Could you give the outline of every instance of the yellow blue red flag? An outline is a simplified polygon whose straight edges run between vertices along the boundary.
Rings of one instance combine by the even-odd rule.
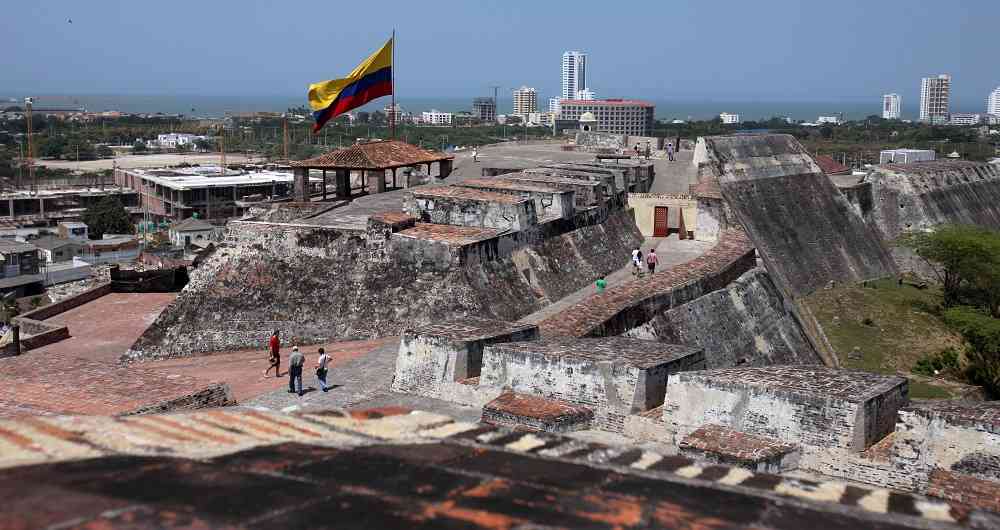
[[[347,77],[310,84],[308,98],[315,120],[313,131],[318,131],[332,118],[365,104],[379,97],[393,94],[392,60],[393,40],[391,37],[383,46],[355,68]]]

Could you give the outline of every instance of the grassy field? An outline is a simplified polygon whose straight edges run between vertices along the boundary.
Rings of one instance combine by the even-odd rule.
[[[853,285],[818,291],[809,296],[805,302],[818,319],[838,355],[843,367],[882,373],[901,373],[911,378],[910,393],[913,398],[945,398],[954,396],[955,385],[933,378],[917,377],[909,372],[918,359],[951,347],[961,347],[961,338],[944,324],[932,311],[941,301],[940,289],[935,288],[919,289],[910,285],[898,286],[895,280],[881,280],[869,283],[868,287]],[[858,347],[862,355],[860,359],[850,359],[847,354]]]

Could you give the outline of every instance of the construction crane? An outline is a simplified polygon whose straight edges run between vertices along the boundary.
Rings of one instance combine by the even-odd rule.
[[[34,166],[34,153],[33,130],[32,116],[34,103],[39,97],[24,97],[27,144],[27,158],[22,160],[22,165],[28,166],[28,177],[31,184],[31,193],[37,193],[37,178]],[[78,102],[70,97],[66,96],[64,97],[47,97],[44,99],[73,99],[74,105]],[[80,107],[67,110],[73,111],[84,112],[86,109]],[[23,186],[19,175],[16,184],[17,189]],[[39,109],[37,110],[49,111],[56,110],[63,111],[68,109]]]

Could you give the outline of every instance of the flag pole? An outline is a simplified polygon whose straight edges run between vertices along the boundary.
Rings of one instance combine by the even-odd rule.
[[[392,35],[392,48],[391,52],[392,56],[391,73],[392,90],[390,108],[390,122],[391,128],[390,135],[392,140],[396,139],[396,123],[398,119],[395,102],[395,28],[393,28]]]

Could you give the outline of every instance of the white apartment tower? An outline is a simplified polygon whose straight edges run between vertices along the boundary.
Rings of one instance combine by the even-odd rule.
[[[888,120],[901,118],[901,95],[894,93],[883,95],[883,101],[882,118]]]
[[[951,80],[951,76],[947,74],[942,74],[935,77],[922,78],[921,87],[920,112],[919,117],[920,121],[935,123],[942,123],[948,121]]]
[[[526,115],[538,112],[538,100],[535,88],[523,86],[513,91],[513,114],[518,115]]]
[[[577,51],[565,51],[562,57],[561,76],[561,98],[565,100],[571,100],[577,98],[577,92],[587,88],[586,70],[587,68],[587,54]]]
[[[995,115],[996,116],[1000,116],[1000,87],[996,87],[990,94],[987,101],[987,114]]]

